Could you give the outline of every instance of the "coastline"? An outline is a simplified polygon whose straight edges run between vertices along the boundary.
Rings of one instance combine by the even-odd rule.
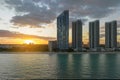
[[[117,52],[11,52],[3,51],[5,52],[0,52],[0,54],[119,54],[120,52],[116,51]]]

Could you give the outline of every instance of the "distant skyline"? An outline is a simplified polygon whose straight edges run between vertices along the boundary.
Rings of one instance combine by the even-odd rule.
[[[120,12],[120,0],[0,0],[0,44],[23,44],[25,40],[33,40],[35,44],[47,44],[48,42],[48,40],[56,40],[57,34],[57,29],[56,20],[58,15],[65,10],[69,10],[70,14],[70,43],[71,41],[72,36],[71,29],[72,21],[74,21],[81,18],[84,23],[83,28],[83,40],[85,44],[87,44],[89,39],[88,40],[89,22],[96,20],[100,20],[100,30],[101,44],[105,42],[104,38],[105,36],[105,22],[109,22],[115,20],[117,20],[118,24],[118,40],[120,43],[120,31],[119,27],[120,23],[120,16],[119,18]]]

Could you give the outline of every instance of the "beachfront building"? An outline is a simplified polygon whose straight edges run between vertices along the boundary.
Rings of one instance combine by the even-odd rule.
[[[69,48],[69,12],[70,11],[66,10],[64,12],[60,14],[57,18],[57,41],[58,49],[61,50],[65,50]]]
[[[82,51],[82,21],[80,20],[76,20],[78,21],[72,22],[72,48],[76,51]]]
[[[91,22],[89,24],[89,46],[91,50],[97,51],[99,47],[99,20],[95,20],[97,21]]]
[[[57,50],[57,41],[49,41],[48,46],[50,52],[55,51],[56,48]]]
[[[105,47],[108,48],[113,48],[111,49],[117,48],[117,21],[113,21],[111,22],[106,22],[105,25]]]

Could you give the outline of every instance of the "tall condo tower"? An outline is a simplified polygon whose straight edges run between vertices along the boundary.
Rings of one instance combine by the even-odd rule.
[[[65,50],[69,48],[69,12],[70,11],[66,10],[64,12],[60,14],[57,18],[57,41],[58,49],[61,50]]]
[[[97,21],[91,22],[89,24],[89,45],[90,49],[95,49],[96,51],[99,47],[99,20],[95,20]]]
[[[81,51],[82,49],[82,21],[80,20],[76,20],[78,21],[72,22],[72,48],[78,51]]]
[[[106,22],[105,25],[105,47],[108,48],[116,48],[117,46],[117,21],[114,21],[110,22]]]

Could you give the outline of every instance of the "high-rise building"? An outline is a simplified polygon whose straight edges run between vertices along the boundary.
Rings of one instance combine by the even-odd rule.
[[[95,20],[97,21],[91,22],[89,24],[89,45],[90,49],[95,49],[96,51],[99,47],[99,20]]]
[[[91,22],[89,24],[89,46],[90,48],[94,48],[94,24],[95,23]]]
[[[69,12],[70,11],[66,10],[64,12],[57,17],[57,41],[58,49],[63,50],[65,50],[69,48]]]
[[[110,23],[105,23],[105,47],[107,48],[111,48],[111,30]]]
[[[105,23],[105,47],[108,48],[116,48],[117,46],[117,21],[111,21],[113,22]]]
[[[76,47],[76,22],[72,22],[72,48],[75,49]]]
[[[72,48],[78,51],[81,51],[82,49],[82,21],[81,20],[77,20],[77,21],[72,23]]]
[[[112,43],[111,47],[113,48],[116,48],[117,46],[117,21],[113,21],[111,24],[111,45]]]
[[[99,34],[100,34],[99,27],[100,27],[99,20],[96,20],[94,23],[94,28],[95,28],[94,32],[96,33],[94,35],[95,39],[95,43],[94,41],[95,45],[94,43],[96,49],[97,47],[98,49],[100,41]]]

